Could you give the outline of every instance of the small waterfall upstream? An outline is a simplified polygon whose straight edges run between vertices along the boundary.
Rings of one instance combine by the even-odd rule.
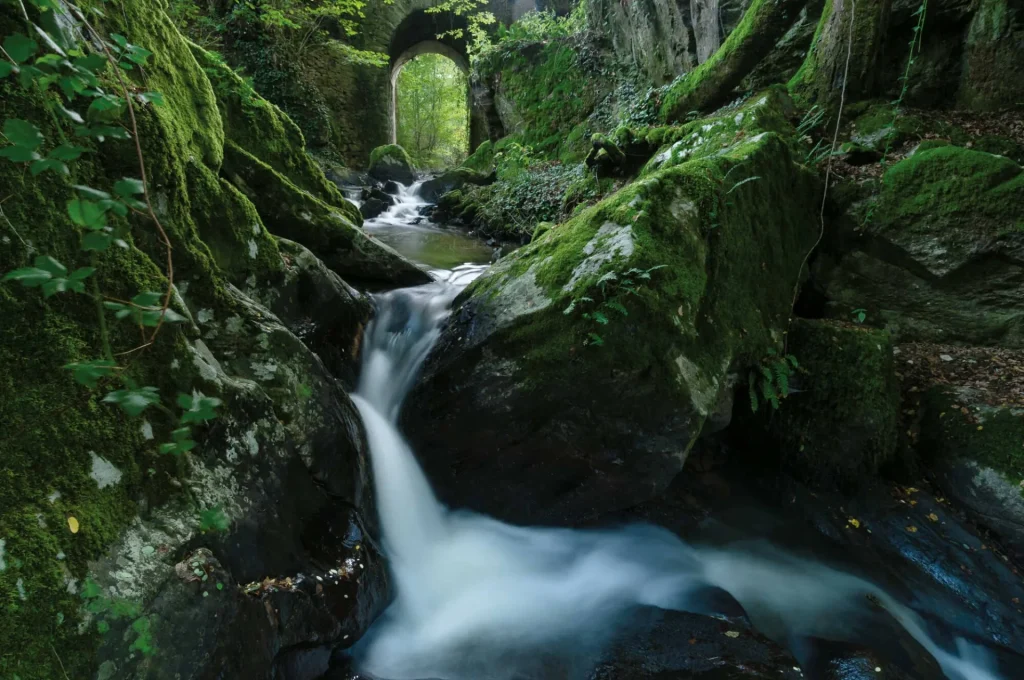
[[[449,275],[449,280],[377,296],[378,314],[366,331],[361,381],[354,400],[364,420],[369,442],[384,545],[395,588],[395,600],[353,651],[358,671],[385,680],[500,680],[587,677],[601,653],[633,613],[646,606],[721,616],[723,606],[738,614],[738,604],[761,633],[790,648],[800,658],[801,641],[816,639],[856,642],[876,617],[891,616],[935,659],[949,680],[1001,680],[985,648],[954,637],[952,650],[937,643],[923,618],[867,580],[759,543],[713,548],[686,544],[671,532],[648,524],[602,530],[581,530],[515,527],[471,512],[450,510],[441,504],[396,425],[401,404],[439,335],[455,296],[482,268],[474,266]]]

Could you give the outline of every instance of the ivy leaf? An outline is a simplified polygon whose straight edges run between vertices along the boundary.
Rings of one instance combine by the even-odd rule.
[[[71,370],[75,381],[89,388],[94,388],[100,379],[113,375],[117,366],[115,362],[104,360],[93,361],[74,363],[70,363],[64,366],[65,369]]]
[[[145,103],[150,103],[156,106],[162,106],[165,104],[165,100],[162,94],[158,92],[145,92],[138,95],[138,98]]]
[[[5,137],[16,146],[28,149],[36,149],[42,144],[44,137],[37,127],[26,121],[19,119],[7,119],[4,124],[3,131]]]
[[[159,402],[159,394],[156,387],[148,386],[140,389],[128,389],[112,391],[104,397],[103,402],[116,404],[130,416],[135,417],[139,416],[150,406]]]
[[[202,423],[216,418],[215,408],[222,404],[220,398],[200,396],[195,397],[185,394],[178,394],[177,403],[184,410],[181,420],[181,424],[196,423]]]
[[[7,37],[4,41],[3,45],[4,49],[13,60],[19,64],[25,63],[38,49],[38,45],[34,40],[23,34],[14,34]]]
[[[82,153],[87,149],[67,143],[64,143],[54,149],[48,154],[48,158],[60,161],[70,161],[75,160],[80,157]]]
[[[4,157],[14,162],[25,162],[36,161],[42,157],[31,149],[19,146],[8,146],[0,150],[0,157]]]
[[[42,173],[48,170],[53,170],[61,174],[68,175],[69,171],[66,165],[59,160],[48,158],[34,161],[30,167],[30,171],[33,176],[37,176]]]
[[[114,188],[114,192],[119,196],[123,198],[129,198],[136,194],[140,194],[144,192],[144,186],[141,180],[130,178],[124,178],[115,183]]]

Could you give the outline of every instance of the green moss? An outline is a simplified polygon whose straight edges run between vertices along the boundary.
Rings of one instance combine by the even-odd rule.
[[[968,458],[1002,473],[1011,484],[1018,485],[1024,478],[1024,410],[993,407],[973,404],[971,396],[947,387],[934,387],[927,392],[921,404],[922,412],[920,450],[929,457]]]
[[[802,109],[808,109],[813,105],[814,101],[808,101],[808,96],[813,85],[817,74],[818,52],[818,46],[823,32],[832,14],[833,4],[832,0],[825,0],[822,12],[805,59],[787,84],[790,94]]]
[[[502,352],[525,364],[524,375],[545,376],[543,380],[579,380],[579,370],[567,359],[585,350],[588,375],[602,375],[604,370],[650,376],[667,398],[708,411],[720,385],[715,382],[725,366],[752,364],[781,339],[779,331],[788,315],[797,268],[813,237],[815,183],[810,174],[792,164],[786,144],[775,134],[769,133],[717,156],[694,160],[661,170],[631,184],[554,229],[543,232],[472,285],[465,294],[496,310],[514,304],[505,291],[534,287],[546,302],[542,310],[524,315],[504,338]],[[575,299],[603,299],[598,281],[612,271],[621,276],[630,269],[647,270],[657,267],[650,279],[622,301],[629,313],[600,328],[604,346],[584,348],[584,341],[595,326],[577,313],[563,313]],[[763,178],[738,187],[722,205],[721,180],[738,165]]]
[[[390,249],[366,236],[344,213],[296,187],[272,168],[233,143],[228,141],[225,150],[224,173],[232,184],[253,201],[268,228],[275,234],[302,244],[323,260],[326,265],[348,280],[396,282],[410,284],[427,282],[430,277]]]
[[[968,255],[983,234],[996,235],[1021,222],[1019,207],[1024,201],[1024,171],[1012,161],[1004,157],[953,146],[943,146],[918,152],[891,167],[884,177],[881,197],[870,225],[872,229],[901,243],[942,244],[945,258]],[[912,251],[921,249],[911,246]]]
[[[410,157],[403,147],[396,144],[390,144],[374,148],[370,154],[369,163],[370,169],[383,162],[393,162],[409,168],[415,167]]]
[[[899,389],[894,370],[891,341],[888,332],[839,322],[796,319],[790,327],[788,350],[799,360],[800,370],[791,382],[799,389],[783,401],[779,411],[765,414],[769,432],[784,461],[806,478],[819,483],[845,483],[876,474],[883,465],[893,460],[897,450],[899,419]]]
[[[494,167],[494,162],[495,144],[490,140],[486,140],[478,146],[476,150],[463,162],[461,167],[466,168],[481,173],[486,174],[492,171]]]
[[[189,45],[193,54],[212,84],[223,123],[226,138],[262,160],[303,190],[332,205],[340,205],[345,202],[337,187],[331,183],[305,150],[305,141],[300,130],[284,112],[255,92],[250,84],[239,76],[218,56],[190,43]]]

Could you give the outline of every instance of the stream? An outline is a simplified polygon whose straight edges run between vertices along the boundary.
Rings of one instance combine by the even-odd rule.
[[[754,492],[734,493],[711,514],[683,527],[686,512],[668,501],[609,519],[605,527],[578,529],[521,527],[441,504],[397,425],[401,405],[442,329],[457,293],[485,270],[493,250],[472,237],[428,222],[415,185],[403,189],[397,204],[364,228],[434,274],[435,283],[376,295],[377,315],[365,332],[362,371],[355,401],[366,427],[385,554],[392,579],[393,603],[350,652],[358,676],[389,680],[491,680],[605,678],[692,678],[706,671],[728,671],[705,677],[944,678],[951,680],[1012,680],[1024,677],[1019,650],[1022,623],[1002,588],[1019,587],[1019,580],[991,551],[982,557],[966,533],[960,545],[933,549],[927,542],[883,551],[859,546],[826,526],[822,500],[795,487],[790,505],[803,504],[804,518],[747,501]],[[837,558],[832,560],[811,546],[814,525]],[[732,654],[740,660],[716,662],[742,636],[747,646]],[[699,493],[683,478],[676,499]],[[877,512],[877,500],[852,501],[865,503],[863,513]],[[974,584],[961,571],[983,575],[987,583]],[[757,650],[784,649],[789,661]],[[769,540],[780,526],[785,539]]]

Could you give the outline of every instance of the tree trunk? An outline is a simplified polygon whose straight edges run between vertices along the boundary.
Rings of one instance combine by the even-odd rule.
[[[690,111],[707,111],[725,102],[747,74],[768,54],[790,26],[795,22],[806,0],[754,0],[740,22],[717,51],[705,62],[669,89],[661,109],[661,117],[668,122],[682,121]]]
[[[804,62],[789,84],[790,92],[802,106],[818,105],[831,112],[837,108],[845,86],[846,100],[868,98],[877,93],[878,62],[883,49],[888,29],[892,0],[829,0],[824,8],[813,43]],[[849,55],[848,77],[844,80]]]

